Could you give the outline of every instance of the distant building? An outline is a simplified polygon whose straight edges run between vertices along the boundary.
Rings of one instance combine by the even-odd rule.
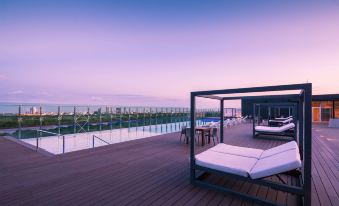
[[[116,114],[121,114],[122,112],[122,108],[116,108]]]
[[[30,114],[37,114],[38,112],[37,108],[33,106],[33,107],[30,108]]]

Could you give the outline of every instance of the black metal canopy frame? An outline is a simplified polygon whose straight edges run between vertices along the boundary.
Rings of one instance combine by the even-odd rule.
[[[205,173],[209,173],[227,176],[238,180],[266,186],[279,190],[291,193],[296,194],[300,197],[301,201],[304,205],[311,205],[311,164],[312,134],[311,108],[312,94],[312,83],[307,83],[305,84],[297,84],[259,87],[216,90],[191,92],[190,102],[191,101],[191,122],[190,153],[190,181],[193,184],[220,191],[225,192],[252,202],[264,205],[275,205],[275,204],[260,198],[243,193],[224,187],[206,182],[203,178]],[[302,163],[302,169],[299,176],[300,180],[300,186],[295,186],[283,184],[262,179],[253,179],[232,174],[197,165],[195,161],[195,143],[194,139],[196,119],[195,114],[196,98],[199,97],[214,99],[220,101],[220,143],[224,143],[224,132],[223,128],[224,122],[224,100],[244,99],[248,98],[253,99],[266,97],[264,96],[246,96],[246,95],[234,97],[221,97],[216,95],[243,94],[247,93],[262,92],[289,91],[296,90],[300,91],[300,94],[277,95],[275,96],[286,97],[294,96],[298,101],[298,122],[299,128],[297,137],[297,142],[299,146]],[[203,171],[202,175],[197,176],[196,171]]]
[[[298,121],[299,117],[298,112],[299,107],[297,106],[301,103],[299,98],[294,98],[292,102],[290,98],[289,101],[283,102],[261,103],[254,103],[253,106],[253,137],[255,138],[260,136],[261,135],[265,135],[265,139],[289,141],[292,140],[289,138],[280,138],[283,137],[293,137],[294,141],[298,141]],[[261,120],[261,114],[262,110],[261,109],[262,107],[266,107],[269,109],[267,110],[269,114],[271,109],[272,108],[276,108],[280,109],[284,108],[289,110],[289,116],[292,116],[293,120],[293,123],[296,125],[292,133],[287,132],[283,132],[279,134],[275,133],[263,132],[258,132],[255,130],[256,124],[256,119],[257,121],[257,125],[259,125]],[[268,120],[269,122],[271,115],[270,117],[270,113],[268,116]]]

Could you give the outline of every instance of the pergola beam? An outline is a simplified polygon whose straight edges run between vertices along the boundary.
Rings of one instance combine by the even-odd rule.
[[[211,99],[222,100],[222,97],[217,96],[213,95],[199,95],[198,97],[206,98]]]
[[[245,93],[264,92],[282,91],[295,90],[301,90],[301,88],[306,84],[292,84],[290,85],[286,85],[270,86],[258,87],[244,88],[230,89],[216,90],[204,91],[200,91],[192,92],[195,96],[206,95],[211,95],[226,94]]]

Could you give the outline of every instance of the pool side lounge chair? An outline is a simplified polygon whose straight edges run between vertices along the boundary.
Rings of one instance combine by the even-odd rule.
[[[280,126],[293,122],[293,118],[290,118],[286,119],[279,119],[269,120],[269,125],[272,126]]]
[[[231,120],[230,119],[226,119],[224,122],[224,127],[231,127],[232,125]]]
[[[276,120],[284,120],[288,119],[293,118],[293,116],[290,116],[286,117],[281,117],[273,118]]]
[[[294,131],[295,125],[294,123],[290,123],[279,127],[261,126],[255,126],[254,131],[254,138],[255,136],[264,135],[270,135],[281,136],[294,137],[295,133]]]
[[[241,120],[242,123],[246,123],[246,122],[248,118],[248,116],[244,116],[246,117],[242,117]]]

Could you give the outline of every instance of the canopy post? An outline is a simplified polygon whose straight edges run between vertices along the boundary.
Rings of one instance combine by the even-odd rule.
[[[256,104],[253,104],[253,122],[252,120],[253,124],[253,128],[252,133],[253,131],[253,137],[255,137],[255,128],[256,114]]]
[[[301,160],[303,160],[303,147],[304,129],[304,106],[302,94],[299,99],[299,112],[298,117],[299,133],[298,142],[300,154],[301,156]]]
[[[224,122],[224,100],[220,100],[220,143],[224,143],[224,128],[223,130]]]
[[[193,183],[195,179],[195,150],[195,122],[196,124],[195,117],[195,109],[196,105],[195,100],[195,96],[192,92],[191,94],[191,100],[190,123],[190,179],[191,183]]]
[[[311,180],[312,160],[311,162],[312,154],[312,101],[312,84],[307,84],[306,86],[305,84],[304,95],[304,124],[303,124],[305,129],[304,133],[304,137],[303,141],[304,145],[304,161],[303,159],[304,165],[303,171],[304,173],[304,188],[305,192],[304,197],[304,205],[311,205]]]

